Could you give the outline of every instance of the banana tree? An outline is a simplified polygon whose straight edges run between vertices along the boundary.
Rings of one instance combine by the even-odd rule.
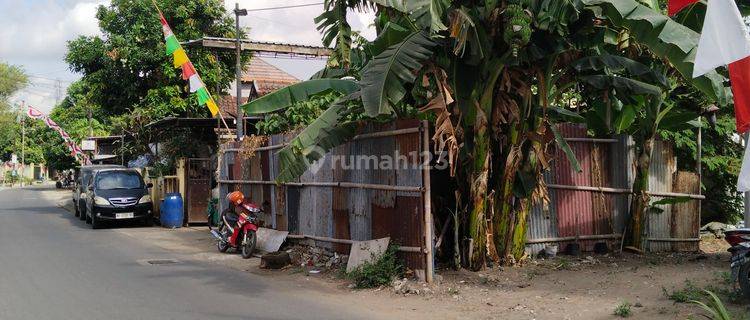
[[[606,41],[608,33],[627,33],[644,50],[657,57],[661,68],[688,75],[692,68],[690,53],[697,43],[696,33],[633,0],[528,0],[490,1],[474,4],[437,0],[405,1],[401,0],[345,1],[326,1],[327,10],[319,20],[327,42],[337,44],[329,66],[315,77],[335,74],[352,76],[355,80],[307,81],[242,106],[247,114],[264,113],[288,106],[291,102],[328,90],[339,91],[344,95],[281,151],[281,180],[289,180],[302,174],[312,162],[353,135],[356,121],[390,120],[406,115],[409,108],[419,107],[422,112],[434,114],[436,147],[449,153],[451,168],[466,202],[458,205],[465,209],[462,228],[464,237],[472,240],[470,268],[482,269],[488,260],[510,264],[523,258],[527,215],[534,203],[548,199],[542,175],[551,160],[546,151],[551,143],[562,149],[576,167],[577,162],[561,135],[555,129],[555,122],[584,120],[565,109],[565,97],[572,94],[601,96],[602,92],[634,93],[638,96],[660,97],[662,90],[656,75],[640,70],[634,62],[617,58],[625,51],[612,49],[608,59],[579,60],[612,45]],[[346,48],[351,42],[344,26],[345,11],[340,8],[370,8],[377,11],[375,26],[378,32],[377,39]],[[700,78],[682,80],[701,90],[709,99],[720,102],[728,101],[723,78],[715,72]],[[622,127],[631,120],[617,116]],[[579,90],[581,82],[593,90]],[[642,101],[662,101],[654,97]]]

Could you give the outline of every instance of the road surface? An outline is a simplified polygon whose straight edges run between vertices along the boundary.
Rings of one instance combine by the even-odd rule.
[[[181,260],[176,264],[156,266],[144,263],[144,259],[179,259],[173,253],[123,235],[114,229],[92,230],[84,223],[57,206],[57,200],[48,195],[56,193],[48,187],[36,187],[0,190],[0,320],[76,319],[150,319],[363,319],[378,318],[377,314],[363,304],[344,303],[287,285],[279,286],[278,281],[212,264],[197,261]]]

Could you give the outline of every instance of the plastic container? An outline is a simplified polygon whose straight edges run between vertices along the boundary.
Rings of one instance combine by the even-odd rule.
[[[162,227],[171,228],[178,228],[183,225],[184,217],[184,213],[183,200],[180,193],[167,193],[164,199],[161,204],[160,209],[160,219]]]

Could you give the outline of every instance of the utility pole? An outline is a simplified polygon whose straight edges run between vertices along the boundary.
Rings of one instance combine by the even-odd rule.
[[[58,79],[56,79],[56,83],[55,88],[56,92],[55,93],[55,104],[56,106],[59,102],[61,98],[62,94],[62,88],[61,81]]]
[[[24,186],[25,168],[25,120],[26,116],[27,115],[23,114],[25,107],[25,101],[21,101],[21,108],[22,116],[21,114],[22,136],[22,142],[21,159],[21,163],[20,184],[22,188]]]
[[[240,3],[236,2],[234,13],[235,13],[236,31],[236,103],[237,107],[236,114],[236,118],[237,140],[240,141],[244,135],[243,112],[241,108],[241,102],[242,88],[241,84],[242,80],[241,50],[242,52],[241,43],[241,34],[240,30],[239,17],[247,15],[247,10],[238,8]]]

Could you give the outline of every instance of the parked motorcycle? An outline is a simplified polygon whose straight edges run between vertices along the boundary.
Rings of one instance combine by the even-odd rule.
[[[737,281],[746,299],[750,299],[750,228],[746,228],[742,229],[738,229],[725,231],[725,240],[732,246],[728,250],[732,255],[730,262],[732,282],[733,283]]]
[[[256,233],[258,228],[256,223],[258,214],[263,211],[256,205],[245,199],[244,195],[239,191],[235,191],[227,195],[228,208],[222,212],[218,225],[215,229],[209,225],[211,233],[217,240],[217,247],[220,252],[226,252],[230,248],[240,251],[243,258],[247,259],[251,257],[256,245],[257,237]]]

